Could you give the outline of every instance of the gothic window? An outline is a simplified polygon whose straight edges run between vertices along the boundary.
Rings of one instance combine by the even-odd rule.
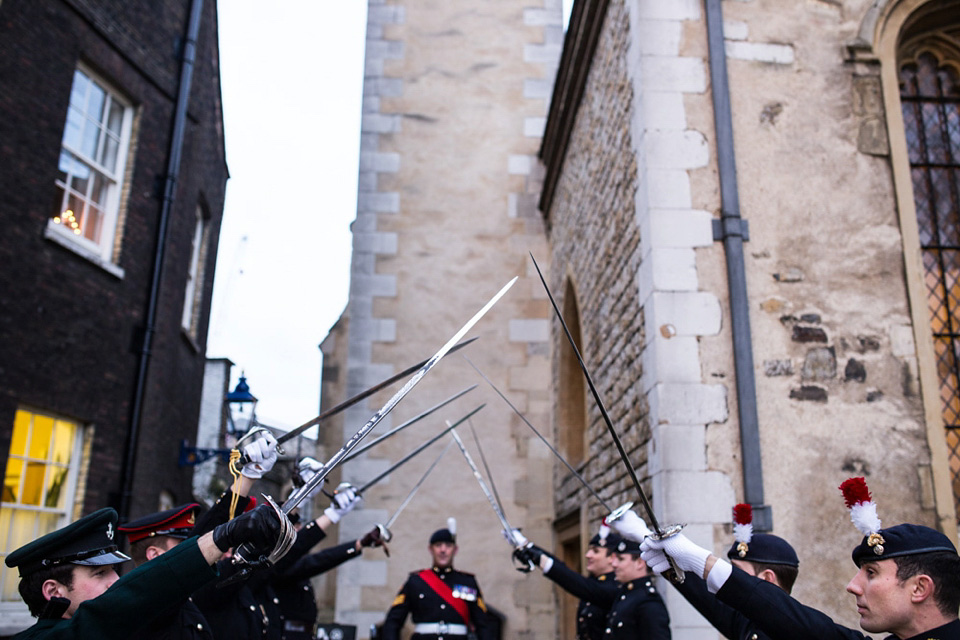
[[[960,80],[955,67],[945,63],[932,53],[922,50],[913,59],[902,61],[900,69],[900,94],[920,242],[930,324],[935,349],[942,417],[945,426],[951,475],[957,509],[960,514]]]
[[[559,352],[558,427],[558,441],[565,456],[571,465],[577,465],[585,459],[586,420],[586,389],[583,375],[576,356],[565,336],[561,336]],[[582,353],[582,341],[579,311],[573,284],[568,280],[566,284],[563,300],[563,315],[578,350]]]

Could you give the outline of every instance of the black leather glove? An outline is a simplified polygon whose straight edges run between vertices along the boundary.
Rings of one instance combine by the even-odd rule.
[[[271,506],[264,504],[227,522],[217,526],[213,530],[213,540],[218,549],[225,552],[232,547],[237,547],[244,543],[248,543],[258,548],[273,548],[281,534],[281,527],[279,519]]]
[[[381,537],[379,527],[375,527],[365,534],[360,540],[361,547],[378,547],[383,545],[384,543]]]

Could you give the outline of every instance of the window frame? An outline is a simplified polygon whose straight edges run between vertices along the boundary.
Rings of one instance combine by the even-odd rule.
[[[181,318],[181,328],[192,340],[197,338],[199,320],[197,312],[203,299],[204,289],[203,285],[204,267],[206,259],[209,218],[202,206],[199,203],[196,207],[196,221],[192,238],[192,246],[191,253],[184,290],[184,300]]]
[[[894,191],[903,243],[904,265],[917,364],[927,442],[930,452],[930,483],[927,494],[932,503],[924,505],[934,509],[940,530],[953,539],[957,538],[958,526],[942,409],[936,351],[929,320],[921,247],[905,127],[900,96],[901,33],[911,19],[933,3],[927,0],[891,0],[868,12],[860,33],[873,35],[869,52],[856,54],[859,60],[879,62],[883,100],[890,147],[890,161],[893,177]]]
[[[85,447],[88,430],[88,426],[77,420],[49,411],[22,405],[17,407],[16,414],[23,412],[30,413],[31,433],[34,427],[33,422],[35,416],[40,416],[57,421],[70,422],[75,428],[74,440],[70,448],[70,456],[66,478],[62,491],[65,493],[61,507],[48,507],[41,505],[29,505],[18,502],[4,502],[0,493],[0,508],[11,513],[21,512],[56,515],[56,519],[52,530],[64,526],[75,519],[80,493],[80,474],[85,465]],[[25,604],[19,599],[3,599],[2,589],[0,589],[0,635],[11,635],[31,625],[34,621]],[[0,563],[0,587],[4,584],[10,574],[16,575],[16,569],[11,569]],[[41,521],[37,518],[33,524],[33,532],[30,537],[35,539],[48,532],[38,530]],[[44,485],[46,485],[47,471],[49,464],[49,454],[45,464],[44,475]],[[0,556],[5,557],[14,549],[0,549]],[[8,449],[4,470],[12,457]],[[29,460],[30,455],[16,456],[22,460]],[[2,535],[9,535],[9,530]],[[12,526],[12,518],[8,526]]]
[[[64,225],[54,221],[54,212],[48,217],[44,236],[101,266],[121,278],[123,272],[114,264],[119,253],[115,245],[119,236],[121,200],[128,174],[128,163],[130,159],[135,115],[134,103],[114,85],[81,62],[77,64],[71,85],[72,96],[76,82],[76,74],[80,73],[104,92],[110,104],[119,104],[122,108],[122,113],[115,169],[109,172],[94,158],[89,157],[66,140],[70,105],[64,121],[60,147],[61,156],[65,151],[107,179],[110,183],[101,221],[100,241],[96,242],[68,230]],[[55,188],[64,192],[64,198],[69,187],[58,179],[54,180]],[[101,136],[97,145],[98,153],[104,143]]]

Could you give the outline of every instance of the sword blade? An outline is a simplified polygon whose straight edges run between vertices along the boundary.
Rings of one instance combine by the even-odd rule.
[[[282,507],[284,513],[288,513],[305,499],[313,489],[322,483],[326,477],[356,446],[409,392],[460,340],[517,281],[517,275],[505,285],[462,327],[405,383],[403,387],[394,394],[381,409],[376,412],[331,458],[324,467],[299,489],[291,495]]]
[[[478,373],[515,413],[540,439],[550,450],[598,501],[603,506],[606,511],[611,512],[610,507],[576,470],[562,455],[534,426],[518,409],[476,365],[467,357],[463,356],[466,361]]]
[[[468,426],[469,426],[475,442],[482,463],[492,492],[502,513],[503,511],[503,505],[497,490],[495,484],[492,474],[488,465],[477,434],[472,424],[472,420],[468,420]]]
[[[384,525],[388,529],[392,526],[400,514],[409,503],[427,478],[443,457],[452,445],[453,441],[451,440],[431,464],[420,479],[414,486],[391,517]]]
[[[480,487],[500,521],[503,529],[512,535],[513,530],[508,523],[502,510],[501,510],[474,462],[455,429],[451,429],[451,434],[461,451]],[[514,540],[513,545],[519,548],[520,545]]]
[[[430,360],[424,360],[392,376],[323,412],[315,418],[284,434],[277,439],[279,446],[301,434],[308,429],[352,406],[380,390],[404,378],[422,368]],[[448,351],[452,353],[470,344],[479,338],[473,337],[458,344]]]
[[[563,328],[571,348],[576,356],[582,371],[607,427],[608,431],[613,439],[622,460],[627,470],[655,533],[661,538],[665,537],[664,531],[659,524],[648,499],[639,482],[632,464],[615,429],[572,336],[544,277],[535,259],[531,253],[531,258],[557,317]],[[672,569],[667,572],[668,579],[681,584],[684,580],[684,575],[673,559],[669,558]]]
[[[532,253],[530,255],[539,276],[557,317],[563,328],[569,343],[574,353],[609,432],[613,439],[622,460],[628,471],[630,477],[645,509],[655,532],[662,533],[658,522],[650,504],[640,484],[633,466],[626,453],[588,370],[585,364],[545,279]]]
[[[472,385],[428,409],[363,446],[358,448],[343,459],[342,464],[347,462],[353,459],[409,426],[430,415],[447,404],[473,390],[478,385]]]
[[[448,421],[448,425],[444,430],[427,440],[390,467],[365,484],[356,491],[362,495],[368,489],[373,486],[438,440],[451,430],[485,407],[485,404],[481,404],[451,426]]]

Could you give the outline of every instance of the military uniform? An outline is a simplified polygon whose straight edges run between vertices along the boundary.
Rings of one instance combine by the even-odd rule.
[[[730,574],[716,593],[717,598],[746,616],[761,629],[772,637],[789,640],[862,640],[869,637],[859,631],[839,625],[824,613],[799,603],[784,591],[733,566]],[[902,524],[886,529],[879,529],[872,535],[863,537],[861,544],[853,550],[853,560],[858,567],[865,562],[930,553],[957,553],[953,543],[942,533],[920,525]],[[954,619],[948,623],[905,640],[960,640],[960,621]],[[889,635],[886,640],[899,640],[895,635]]]
[[[704,580],[699,576],[687,574],[684,583],[674,585],[677,589],[718,631],[731,640],[766,640],[770,638],[759,626],[741,613],[720,601],[715,595],[710,593]],[[781,565],[798,568],[799,560],[793,547],[780,537],[770,534],[752,534],[752,511],[750,511],[750,522],[736,522],[743,525],[750,524],[749,529],[739,529],[736,540],[728,550],[727,557],[733,560],[738,560],[765,565]],[[749,507],[749,505],[738,505],[738,507]]]
[[[638,639],[647,640],[670,640],[669,616],[665,606],[650,577],[646,576],[619,585],[616,597],[610,608],[604,633],[605,638],[616,640]]]
[[[131,545],[145,539],[166,537],[184,540],[196,534],[201,535],[227,518],[208,518],[203,529],[198,531],[195,526],[197,513],[201,510],[198,503],[191,503],[136,519],[118,527],[119,531],[125,535]],[[169,608],[145,630],[136,636],[141,640],[213,640],[214,636],[206,619],[188,596],[186,599]]]
[[[725,637],[731,640],[770,640],[769,636],[762,631],[759,626],[735,609],[723,603],[713,594],[708,591],[705,580],[688,572],[683,583],[673,585],[695,609],[716,629]]]
[[[181,601],[184,593],[197,589],[213,580],[216,574],[203,557],[195,539],[191,539],[151,562],[123,576],[101,595],[81,603],[70,619],[61,618],[70,602],[57,597],[33,626],[14,637],[20,640],[87,639],[119,640],[136,636],[169,607]],[[115,552],[116,548],[112,543],[117,516],[113,509],[102,509],[7,555],[6,564],[11,567],[19,566],[22,577],[46,564],[114,564],[127,557]],[[98,543],[91,546],[87,535],[91,526],[105,529],[111,544]],[[69,553],[62,557],[55,554],[64,550]]]
[[[466,638],[469,626],[474,627],[478,640],[491,640],[495,637],[479,587],[473,574],[459,571],[450,567],[442,569],[435,568],[411,573],[393,603],[387,615],[379,638],[386,640],[399,640],[400,631],[408,615],[412,616],[414,627],[413,640],[441,640],[445,638]],[[456,599],[466,605],[470,620],[466,620],[456,611],[451,599]],[[430,584],[438,581],[446,586],[447,598],[441,597]]]
[[[577,613],[577,640],[599,640],[603,638],[609,609],[616,597],[618,585],[612,572],[598,576],[583,576],[553,557],[553,565],[543,574],[569,593],[579,598]]]

